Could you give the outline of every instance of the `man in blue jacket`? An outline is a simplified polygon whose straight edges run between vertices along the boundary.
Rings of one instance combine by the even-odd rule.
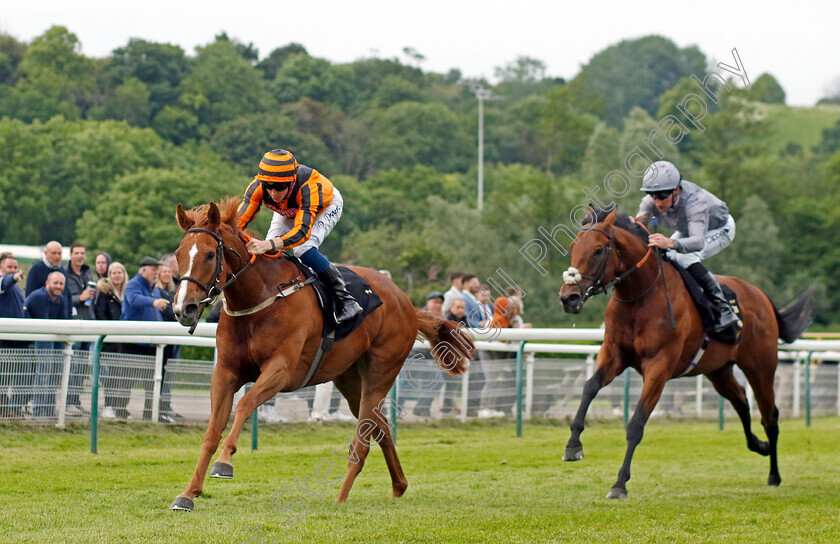
[[[33,399],[33,415],[37,418],[55,418],[55,394],[61,367],[62,355],[54,351],[63,349],[62,342],[49,342],[35,342],[36,356],[35,379],[35,387],[36,393]],[[27,317],[38,319],[68,319],[69,315],[67,299],[64,295],[65,285],[65,273],[57,270],[49,273],[44,286],[29,294],[25,301],[25,309]]]
[[[26,401],[25,395],[21,391],[25,388],[27,379],[31,380],[32,375],[29,362],[17,357],[10,357],[4,364],[0,365],[0,418],[21,416],[21,407]],[[12,253],[3,253],[0,257],[0,317],[7,318],[24,318],[24,299],[21,291],[17,284],[24,276],[23,272],[18,269],[18,263]],[[29,342],[9,340],[0,340],[0,349],[24,349],[32,347]],[[11,393],[6,394],[11,387]]]
[[[140,267],[139,272],[126,284],[122,308],[121,320],[146,321],[162,321],[161,311],[169,305],[169,301],[161,296],[160,291],[155,285],[159,272],[160,262],[149,256],[142,258],[139,263]],[[155,346],[148,344],[125,344],[123,353],[154,357],[156,350]],[[127,405],[128,399],[120,399],[125,402],[125,406],[114,406],[117,417],[124,419],[128,417]],[[151,395],[147,394],[144,412],[144,419],[151,420]],[[160,421],[171,423],[175,421],[172,415],[161,413]],[[152,381],[147,379],[147,386],[151,385]]]

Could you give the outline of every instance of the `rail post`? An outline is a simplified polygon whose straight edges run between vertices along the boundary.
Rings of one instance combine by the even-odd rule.
[[[92,454],[98,454],[98,409],[99,389],[101,349],[105,336],[99,336],[93,346],[91,354],[92,370],[92,375],[91,380],[92,382],[90,420],[91,428],[90,446]]]

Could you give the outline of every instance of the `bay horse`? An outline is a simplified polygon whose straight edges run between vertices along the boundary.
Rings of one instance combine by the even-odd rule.
[[[595,373],[585,384],[579,408],[573,421],[563,460],[574,461],[584,458],[580,439],[588,407],[598,392],[630,366],[644,377],[641,396],[626,430],[627,450],[616,480],[607,498],[626,498],[632,457],[643,436],[644,428],[668,380],[684,376],[706,375],[718,393],[731,403],[741,420],[749,449],[770,459],[769,485],[778,486],[781,482],[777,461],[778,413],[774,397],[774,377],[778,362],[777,342],[780,337],[790,343],[810,324],[812,291],[810,287],[779,311],[760,289],[736,277],[718,276],[720,283],[729,286],[737,295],[743,323],[739,344],[734,345],[711,340],[699,361],[693,361],[703,341],[704,333],[700,316],[676,268],[663,260],[658,250],[648,247],[648,230],[617,211],[590,209],[584,224],[571,245],[571,267],[564,275],[564,284],[559,295],[566,313],[579,314],[586,300],[614,285],[614,293],[606,309],[604,341],[598,354]],[[733,376],[733,365],[738,365],[753,389],[768,441],[761,441],[751,431],[750,411],[744,389]]]
[[[209,299],[224,290],[226,310],[221,313],[216,339],[218,357],[211,381],[211,412],[195,472],[188,485],[170,507],[176,510],[193,510],[195,498],[201,494],[209,463],[216,450],[231,414],[234,393],[249,381],[254,384],[236,405],[234,421],[210,475],[230,479],[233,475],[231,462],[242,427],[256,409],[279,392],[290,392],[309,385],[332,381],[345,398],[358,423],[350,448],[347,473],[337,499],[344,503],[368,453],[371,435],[379,442],[390,473],[394,498],[404,495],[407,485],[381,404],[391,388],[419,332],[433,346],[432,353],[440,366],[452,374],[464,373],[474,343],[456,324],[414,308],[406,295],[387,276],[368,268],[350,267],[368,282],[382,302],[348,337],[336,342],[308,381],[308,373],[321,343],[323,320],[314,288],[301,281],[299,269],[289,258],[252,258],[245,247],[248,236],[235,226],[239,199],[229,198],[218,204],[212,202],[185,212],[179,204],[175,213],[179,225],[186,233],[176,252],[181,281],[172,306],[180,324],[194,327]],[[284,286],[289,295],[277,296]]]

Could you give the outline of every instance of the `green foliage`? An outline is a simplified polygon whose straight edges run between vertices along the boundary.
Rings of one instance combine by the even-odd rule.
[[[84,213],[78,224],[78,240],[90,247],[109,252],[114,258],[126,263],[136,263],[142,255],[161,255],[175,250],[183,236],[175,220],[175,205],[180,203],[187,208],[241,192],[243,184],[242,178],[212,154],[195,150],[190,156],[174,161],[176,165],[169,169],[151,168],[140,170],[117,177],[103,194],[96,207]]]
[[[270,109],[273,103],[261,73],[242,57],[235,44],[229,41],[221,40],[204,47],[197,48],[199,54],[194,61],[190,73],[180,84],[181,94],[180,103],[188,110],[196,114],[201,124],[213,129],[221,123],[248,114],[261,112]]]
[[[473,161],[473,140],[466,132],[459,116],[440,103],[425,104],[414,102],[402,102],[379,113],[374,119],[374,133],[372,137],[372,147],[369,151],[376,159],[377,169],[406,168],[414,164],[427,165],[442,171],[464,171]]]
[[[278,113],[272,114],[254,114],[245,116],[223,123],[219,126],[211,140],[211,147],[225,160],[240,167],[245,172],[256,172],[256,168],[263,154],[267,151],[279,148],[294,150],[294,154],[302,158],[298,161],[302,163],[305,157],[306,164],[326,173],[334,171],[334,165],[325,145],[318,137],[298,131],[293,119]]]
[[[776,79],[770,74],[764,73],[751,83],[749,90],[749,94],[751,98],[757,101],[765,103],[777,103],[784,104],[786,95],[783,89]]]
[[[0,32],[0,85],[14,85],[17,80],[17,70],[26,50],[26,45],[20,42],[11,36]]]
[[[605,108],[604,121],[616,127],[634,106],[639,106],[653,116],[660,108],[659,97],[683,78],[694,74],[700,77],[705,73],[706,58],[695,45],[680,49],[671,40],[658,36],[649,36],[633,40],[625,40],[598,53],[583,67],[581,74],[586,75],[586,90],[602,97]]]
[[[586,93],[586,77],[580,77],[565,85],[556,88],[548,93],[548,101],[538,126],[544,146],[550,150],[548,167],[564,174],[577,169],[585,153],[589,139],[598,121],[597,115],[602,107],[600,101]]]
[[[155,43],[140,39],[132,38],[126,46],[116,49],[108,60],[105,70],[110,80],[109,86],[114,87],[131,78],[135,78],[144,83],[148,89],[151,116],[156,116],[164,107],[175,105],[179,98],[178,86],[189,71],[189,62],[183,50],[177,45]]]
[[[278,72],[283,63],[290,56],[294,54],[308,54],[305,48],[301,44],[293,42],[285,46],[275,49],[265,58],[257,64],[257,68],[263,71],[264,76],[266,80],[271,81],[275,79]]]
[[[578,206],[595,199],[610,202],[602,187],[605,173],[625,169],[624,158],[635,149],[655,158],[644,141],[665,114],[685,118],[675,107],[689,94],[703,94],[687,76],[705,77],[705,56],[695,47],[680,48],[658,35],[625,41],[599,52],[569,82],[547,75],[542,61],[523,56],[498,68],[498,81],[466,80],[456,67],[445,74],[421,71],[422,55],[406,47],[407,60],[368,58],[340,64],[313,57],[300,44],[290,43],[260,59],[255,46],[222,33],[188,57],[179,46],[133,39],[104,59],[85,58],[76,35],[56,25],[27,45],[0,33],[0,242],[40,244],[54,238],[66,243],[80,237],[129,261],[142,252],[161,254],[179,240],[171,214],[178,199],[191,206],[228,194],[240,195],[266,149],[291,149],[302,163],[317,169],[334,182],[345,198],[344,216],[321,249],[331,257],[392,270],[398,283],[419,300],[428,288],[445,288],[445,272],[465,268],[485,280],[501,268],[528,293],[528,319],[541,325],[599,323],[606,297],[589,302],[587,314],[574,319],[560,313],[555,297],[569,259],[547,241],[545,233],[563,224],[576,228]],[[708,101],[702,130],[694,126],[676,147],[656,136],[653,143],[690,178],[725,200],[739,223],[735,245],[713,262],[716,267],[748,277],[781,301],[812,280],[820,290],[819,321],[840,322],[837,276],[840,223],[837,212],[840,160],[840,108],[828,105],[814,108],[787,108],[779,82],[765,73],[745,89],[722,91],[720,105]],[[484,211],[476,211],[477,84],[499,97],[484,103]],[[548,271],[544,277],[519,250],[535,239],[549,249],[540,265]],[[633,212],[638,203],[638,176],[630,172],[634,185],[618,206]],[[264,234],[272,214],[262,213],[251,227]]]
[[[55,118],[46,123],[35,122],[29,125],[9,120],[0,121],[0,189],[10,205],[3,208],[0,224],[0,239],[20,243],[39,244],[54,238],[66,244],[75,240],[75,222],[82,212],[94,206],[118,176],[144,168],[163,166],[173,151],[165,147],[159,137],[150,130],[133,129],[122,122],[79,122]],[[111,199],[108,204],[113,205],[119,199]]]

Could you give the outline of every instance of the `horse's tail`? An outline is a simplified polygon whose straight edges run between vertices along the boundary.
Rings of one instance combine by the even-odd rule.
[[[792,342],[797,339],[813,320],[812,310],[815,287],[812,284],[778,309],[773,303],[774,311],[779,328],[779,337],[783,340],[788,343]]]
[[[445,370],[454,375],[463,374],[467,369],[467,360],[472,359],[471,354],[475,348],[471,335],[455,322],[442,319],[429,312],[422,310],[416,310],[420,335],[426,339],[431,345],[431,353],[439,365]]]

